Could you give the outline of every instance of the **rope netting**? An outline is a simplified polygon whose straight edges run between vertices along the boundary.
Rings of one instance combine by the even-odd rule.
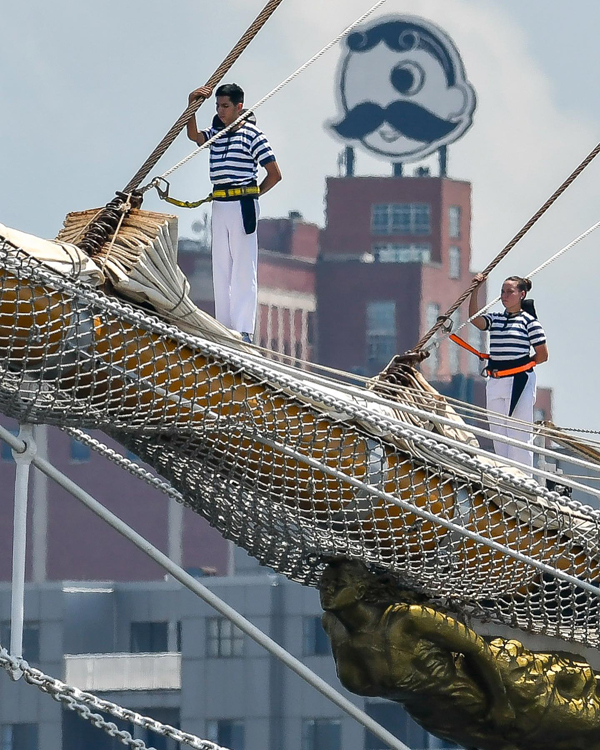
[[[544,488],[514,467],[502,465],[479,447],[474,436],[440,396],[414,392],[415,411],[379,392],[350,393],[346,387],[293,371],[246,350],[234,340],[227,344],[187,333],[44,264],[10,242],[0,239],[0,411],[23,422],[46,423],[65,429],[101,429],[154,468],[180,494],[182,501],[265,565],[302,584],[315,585],[327,555],[345,555],[390,572],[403,582],[473,616],[590,645],[600,644],[597,587],[600,563],[600,512]],[[443,413],[450,418],[436,426],[434,416]],[[418,409],[433,418],[418,417]]]

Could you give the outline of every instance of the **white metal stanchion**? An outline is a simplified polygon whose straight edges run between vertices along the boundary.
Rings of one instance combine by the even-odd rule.
[[[46,460],[35,456],[35,445],[31,454],[29,460],[33,459],[35,466],[60,485],[157,563],[168,573],[224,616],[288,667],[386,744],[392,750],[411,750],[406,745],[395,737],[366,713],[341,694],[248,620],[227,604],[209,589],[171,560],[159,550]],[[20,444],[21,440],[25,440],[25,450],[16,456],[26,456],[32,443],[20,433],[20,440],[0,425],[0,438],[12,446]],[[23,543],[23,559],[25,547]]]
[[[22,658],[23,642],[26,546],[27,524],[28,488],[31,462],[36,452],[36,447],[33,438],[33,426],[29,424],[21,424],[18,438],[25,443],[25,449],[20,452],[13,448],[12,453],[16,465],[14,504],[12,574],[11,630],[10,647],[11,655]],[[21,670],[14,670],[11,675],[14,680],[18,680],[22,675]]]

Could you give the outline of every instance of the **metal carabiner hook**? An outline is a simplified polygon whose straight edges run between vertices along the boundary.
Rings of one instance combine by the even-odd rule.
[[[165,200],[169,198],[170,183],[166,179],[162,177],[157,177],[152,180],[152,186],[156,189],[158,194],[161,199]],[[161,189],[160,184],[161,182],[166,186],[165,189]]]

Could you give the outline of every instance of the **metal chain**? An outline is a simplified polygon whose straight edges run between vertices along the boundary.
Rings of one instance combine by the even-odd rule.
[[[112,722],[108,722],[99,714],[92,711],[93,709],[107,713],[118,719],[135,725],[189,746],[197,750],[227,750],[218,745],[147,717],[64,683],[32,667],[24,660],[11,656],[4,648],[0,647],[0,665],[10,674],[22,672],[25,682],[36,687],[64,705],[68,709],[77,712],[81,717],[134,750],[155,750],[155,748],[148,746],[140,739],[134,739],[130,733],[120,729]]]
[[[575,180],[600,152],[600,143],[598,143],[579,165],[540,208],[483,271],[482,275],[486,278],[503,259]],[[478,286],[479,282],[473,280],[469,286],[456,301],[425,335],[421,338],[412,351],[417,352],[421,351],[426,343],[444,326],[446,321],[462,304]]]
[[[575,428],[560,426],[561,431],[582,433],[589,434],[596,434],[600,435],[600,430],[595,430],[580,428]],[[551,430],[548,434],[549,437],[552,437],[552,433]]]
[[[181,503],[186,504],[184,496],[169,483],[161,479],[142,467],[138,464],[109,447],[79,428],[67,427],[61,427],[60,429],[105,457],[134,476],[157,489],[161,492]]]
[[[197,99],[188,106],[123,190],[127,194],[136,189],[153,168],[186,125],[190,118],[199,108],[205,99]],[[261,12],[239,40],[227,56],[207,81],[206,85],[212,88],[217,84],[245,50],[283,0],[269,0]]]

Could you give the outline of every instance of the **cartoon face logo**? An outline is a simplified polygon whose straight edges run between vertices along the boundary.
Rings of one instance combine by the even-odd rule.
[[[339,75],[339,90],[344,119],[328,125],[343,141],[359,141],[369,150],[381,156],[392,157],[399,161],[415,161],[456,140],[471,126],[476,100],[474,89],[467,80],[461,58],[453,42],[443,31],[423,19],[401,16],[385,20],[350,34],[346,39],[347,52],[342,60]]]

